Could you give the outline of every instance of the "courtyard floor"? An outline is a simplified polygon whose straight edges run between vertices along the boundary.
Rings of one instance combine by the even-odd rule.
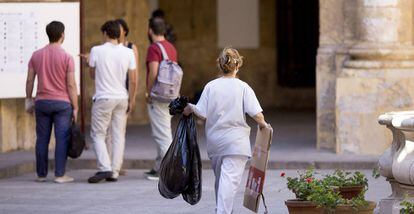
[[[53,214],[57,213],[72,214],[132,214],[209,214],[214,213],[215,204],[214,193],[214,176],[212,170],[203,170],[203,189],[201,202],[193,206],[189,205],[180,197],[173,199],[165,199],[158,193],[157,182],[143,179],[143,170],[128,170],[126,176],[122,176],[117,183],[110,183],[88,184],[85,180],[96,171],[90,170],[75,170],[67,173],[76,179],[75,183],[61,184],[52,183],[52,176],[47,183],[34,183],[34,174],[32,173],[17,177],[0,180],[0,213],[9,214]],[[286,188],[285,179],[279,176],[282,170],[269,170],[267,174],[264,191],[270,214],[283,214],[288,213],[283,200],[294,198],[293,194]],[[369,189],[366,195],[367,199],[377,202],[391,193],[390,187],[384,178],[372,179],[370,170],[363,170],[369,180]],[[254,213],[243,207],[242,203],[243,199],[244,185],[246,181],[246,172],[236,198],[234,214]],[[286,176],[292,176],[296,175],[296,170],[286,170]],[[332,170],[318,170],[320,174],[332,172]],[[264,213],[262,204],[259,213]]]
[[[128,125],[125,156],[123,168],[127,170],[127,175],[120,178],[118,183],[106,183],[91,185],[86,182],[87,178],[95,173],[96,167],[96,161],[93,149],[86,150],[79,159],[69,161],[68,167],[68,174],[76,179],[74,183],[59,185],[52,182],[53,170],[50,171],[50,180],[46,183],[34,183],[35,173],[35,160],[34,151],[19,151],[0,154],[0,214],[30,214],[67,213],[86,214],[161,213],[214,213],[215,206],[213,176],[207,156],[203,126],[198,126],[198,131],[200,151],[203,162],[203,195],[201,201],[196,205],[192,206],[183,201],[181,197],[170,200],[161,197],[157,188],[157,182],[147,180],[143,178],[143,172],[152,166],[156,151],[156,147],[151,135],[150,125]],[[276,111],[265,115],[274,128],[274,136],[270,151],[268,170],[264,192],[269,209],[269,213],[279,214],[288,213],[283,201],[295,197],[287,188],[285,179],[279,176],[282,171],[291,176],[295,174],[298,169],[305,169],[311,166],[315,167],[321,174],[331,172],[334,168],[362,170],[369,179],[369,189],[366,195],[367,199],[377,202],[391,193],[389,184],[383,178],[375,179],[371,178],[371,169],[377,166],[378,156],[345,154],[339,155],[331,151],[316,149],[316,143],[315,112]],[[235,203],[235,214],[252,213],[242,206],[243,194],[247,173],[245,173]],[[253,127],[251,138],[253,144],[256,130],[254,123],[249,119],[249,124]],[[51,150],[50,155],[51,168],[53,168],[53,153]],[[179,118],[174,118],[173,127],[177,124]],[[86,134],[90,143],[89,133]],[[259,213],[263,213],[262,206]]]

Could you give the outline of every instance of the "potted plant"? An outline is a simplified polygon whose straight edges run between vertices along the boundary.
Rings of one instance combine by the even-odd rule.
[[[340,192],[330,186],[328,182],[323,179],[320,183],[312,187],[312,191],[308,198],[308,200],[315,204],[318,207],[324,208],[322,213],[349,214],[349,213],[368,214],[372,214],[376,206],[376,202],[369,202],[365,200],[363,193],[358,196],[350,199],[343,198]]]
[[[315,203],[308,200],[308,198],[312,192],[312,188],[316,185],[320,185],[320,181],[315,179],[314,178],[314,169],[309,169],[304,172],[298,172],[298,177],[287,177],[287,188],[295,194],[296,197],[297,198],[285,201],[286,206],[288,207],[289,213],[293,214],[297,213],[310,214],[322,213],[323,209],[318,207]],[[285,173],[282,172],[281,177],[285,177]]]
[[[414,213],[414,203],[412,203],[408,201],[404,201],[400,203],[400,207],[401,205],[402,207],[400,210],[400,214],[409,214]]]
[[[295,194],[296,199],[286,201],[285,203],[288,208],[290,214],[294,214],[298,213],[305,214],[328,213],[350,213],[371,214],[376,206],[376,202],[369,202],[365,200],[364,195],[367,185],[367,180],[363,174],[359,172],[353,174],[347,173],[337,170],[332,175],[328,175],[321,179],[315,178],[315,174],[313,169],[309,169],[304,172],[298,172],[299,176],[294,178],[288,177],[287,180],[287,187]],[[363,183],[363,191],[360,191],[355,197],[345,198],[339,190],[339,187],[344,187],[353,186],[350,184],[360,184]],[[280,175],[284,178],[284,172]]]
[[[364,174],[358,171],[357,171],[353,173],[340,170],[336,169],[334,173],[330,175],[326,175],[324,179],[323,179],[326,184],[326,185],[331,186],[338,191],[341,196],[345,199],[349,199],[349,200],[358,196],[365,193],[368,187],[368,181]]]

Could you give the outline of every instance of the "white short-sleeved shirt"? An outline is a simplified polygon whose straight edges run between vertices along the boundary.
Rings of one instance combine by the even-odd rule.
[[[89,62],[89,66],[95,68],[95,81],[96,87],[94,99],[128,99],[129,95],[126,86],[126,82],[128,70],[136,69],[136,64],[133,50],[128,48],[121,44],[116,45],[109,42],[93,47],[90,54]]]
[[[205,126],[207,142],[207,150],[209,157],[217,155],[240,155],[251,156],[250,135],[250,128],[246,122],[245,113],[252,117],[263,111],[254,92],[250,86],[246,83],[237,78],[221,77],[210,82],[206,85],[197,104],[192,106],[196,114],[206,119],[206,124]]]

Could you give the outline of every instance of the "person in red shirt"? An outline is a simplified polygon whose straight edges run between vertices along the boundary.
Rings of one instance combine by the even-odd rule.
[[[65,175],[65,170],[67,158],[67,153],[71,130],[71,123],[77,120],[78,105],[77,90],[74,71],[74,62],[73,57],[64,50],[61,46],[64,40],[64,24],[55,20],[47,25],[46,30],[50,43],[43,48],[34,52],[29,62],[26,86],[26,109],[30,114],[33,110],[33,104],[35,107],[36,127],[36,161],[37,181],[42,182],[46,181],[48,170],[48,146],[53,125],[56,139],[55,158],[55,182],[60,183],[72,182],[74,179]],[[36,75],[38,80],[36,97],[34,105],[32,97],[34,82]]]
[[[162,44],[170,60],[177,62],[177,52],[174,46],[170,42],[165,39],[166,27],[165,21],[160,18],[151,18],[149,22],[149,27],[148,34],[151,39],[152,43],[148,49],[146,61],[147,72],[146,83],[146,95],[148,106],[148,112],[150,120],[153,137],[157,144],[157,154],[154,167],[148,172],[145,173],[147,178],[151,180],[159,180],[158,173],[162,159],[166,153],[172,141],[171,121],[172,117],[169,113],[168,102],[162,102],[151,98],[149,95],[157,78],[160,63],[163,59],[162,53],[160,48],[156,43]]]

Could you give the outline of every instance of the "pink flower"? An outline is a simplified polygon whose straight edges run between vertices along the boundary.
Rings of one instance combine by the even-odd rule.
[[[306,181],[307,183],[311,183],[313,180],[313,178],[307,178]]]

